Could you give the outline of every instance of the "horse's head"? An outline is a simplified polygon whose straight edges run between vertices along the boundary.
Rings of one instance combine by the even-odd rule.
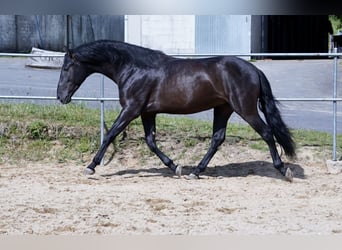
[[[89,74],[86,65],[78,60],[77,61],[77,56],[71,50],[67,50],[64,58],[64,62],[61,71],[59,82],[57,88],[57,97],[64,105],[70,102],[73,95],[83,82]]]

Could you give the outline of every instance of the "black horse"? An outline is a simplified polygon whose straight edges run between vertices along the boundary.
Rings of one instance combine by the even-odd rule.
[[[82,45],[72,50],[67,50],[64,60],[57,89],[57,98],[64,104],[70,103],[72,96],[89,75],[96,72],[104,74],[118,84],[120,101],[122,108],[121,112],[108,132],[99,150],[86,170],[86,174],[94,174],[96,166],[100,163],[108,146],[125,127],[134,119],[141,115],[147,146],[177,175],[181,175],[181,167],[175,165],[171,159],[158,149],[155,139],[155,120],[158,113],[186,114],[193,113],[214,108],[213,134],[210,148],[202,160],[189,176],[191,178],[198,178],[200,173],[204,171],[209,162],[225,139],[227,122],[232,113],[235,112],[251,125],[269,146],[274,166],[290,181],[293,179],[292,171],[284,165],[276,149],[275,140],[280,144],[287,156],[295,156],[295,145],[288,128],[282,119],[268,81],[263,72],[250,63],[237,57],[225,56],[197,59],[181,59],[169,56],[161,52],[117,41],[101,40]],[[264,114],[266,122],[261,119],[258,112],[258,107]]]

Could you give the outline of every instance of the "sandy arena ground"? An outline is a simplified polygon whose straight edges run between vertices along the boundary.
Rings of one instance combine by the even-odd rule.
[[[240,146],[232,147],[223,146],[199,181],[176,177],[155,157],[149,157],[141,164],[141,159],[129,151],[124,155],[115,155],[114,160],[105,166],[99,166],[95,175],[88,177],[83,174],[84,166],[76,164],[28,163],[19,163],[15,165],[0,164],[0,234],[19,235],[27,234],[42,235],[78,235],[91,234],[134,235],[138,234],[159,235],[209,235],[218,234],[257,235],[272,234],[291,235],[342,234],[342,174],[327,174],[324,157],[315,157],[315,149],[309,148],[300,150],[295,161],[288,163],[294,173],[295,178],[292,183],[287,182],[272,166],[268,152],[257,151]],[[191,167],[186,167],[191,157],[184,156],[177,163],[185,166],[182,173],[190,173]],[[192,150],[188,150],[187,155],[196,154],[196,147]]]

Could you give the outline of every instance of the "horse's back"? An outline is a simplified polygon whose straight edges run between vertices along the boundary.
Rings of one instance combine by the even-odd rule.
[[[224,56],[201,59],[174,59],[166,62],[160,66],[160,71],[163,76],[160,81],[153,90],[148,106],[149,111],[172,113],[193,113],[209,109],[230,102],[230,98],[231,94],[241,92],[241,88],[244,83],[239,83],[243,77],[245,64],[242,60],[234,57],[222,57]]]

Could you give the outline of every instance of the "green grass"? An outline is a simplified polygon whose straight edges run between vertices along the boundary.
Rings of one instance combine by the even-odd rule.
[[[0,104],[0,163],[23,160],[28,161],[40,161],[44,160],[61,162],[72,161],[83,163],[89,161],[99,147],[100,133],[99,134],[100,114],[99,109],[90,109],[81,104],[77,105],[72,104],[66,105],[48,105],[44,106],[31,104]],[[184,153],[187,148],[193,148],[196,144],[204,142],[209,146],[212,133],[212,121],[205,121],[176,116],[158,115],[157,120],[157,140],[161,149],[172,150],[172,145],[179,144],[184,148]],[[227,131],[227,143],[245,145],[251,148],[267,152],[267,146],[253,129],[245,125],[229,124]],[[130,147],[137,147],[142,158],[152,156],[144,142],[143,135],[143,130],[140,119],[135,119],[126,130],[128,140],[122,141],[122,136],[117,137],[114,147],[117,152]],[[322,149],[331,148],[332,142],[332,136],[328,133],[300,130],[292,130],[298,148],[305,146],[317,147],[318,151]],[[107,110],[105,114],[105,122],[109,128],[118,114],[118,111]],[[338,135],[338,152],[342,152],[342,135]]]
[[[82,161],[82,154],[89,154],[94,152],[99,146],[98,131],[100,120],[99,115],[97,110],[87,108],[83,105],[70,105],[66,106],[58,105],[44,106],[29,104],[0,104],[0,162],[21,160],[38,161],[45,159],[54,159],[60,162],[70,159]]]

